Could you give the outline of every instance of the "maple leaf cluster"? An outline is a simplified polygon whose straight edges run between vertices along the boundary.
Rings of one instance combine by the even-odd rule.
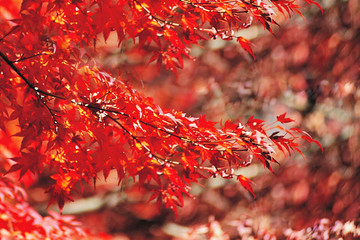
[[[29,205],[26,201],[27,196],[26,195],[25,190],[13,183],[7,179],[2,177],[0,181],[0,234],[2,239],[62,239],[77,239],[88,235],[80,227],[80,223],[74,220],[74,216],[62,216],[54,211],[49,211],[49,216],[43,217],[31,207]]]
[[[139,185],[148,185],[152,192],[150,200],[155,199],[160,207],[162,203],[176,212],[176,206],[183,206],[183,196],[188,195],[192,183],[198,183],[199,179],[220,176],[224,178],[237,178],[242,185],[253,194],[249,178],[236,174],[236,169],[248,166],[254,160],[260,161],[270,170],[277,149],[287,154],[294,150],[299,152],[300,139],[318,143],[299,128],[284,128],[286,124],[293,122],[286,114],[278,116],[276,122],[267,125],[261,120],[251,117],[245,125],[228,121],[217,127],[217,123],[208,121],[204,116],[198,118],[190,117],[179,111],[162,109],[129,85],[125,79],[113,77],[98,66],[95,61],[97,39],[102,36],[106,40],[111,32],[116,32],[119,46],[131,39],[134,43],[134,48],[148,48],[153,50],[149,60],[176,72],[176,67],[182,67],[182,57],[190,57],[190,46],[211,38],[220,38],[226,40],[236,39],[245,50],[252,54],[250,42],[238,35],[237,30],[249,27],[253,18],[271,32],[271,25],[276,23],[273,18],[275,7],[282,13],[298,12],[298,6],[289,0],[265,1],[221,1],[185,0],[160,1],[146,0],[118,1],[98,0],[84,1],[78,0],[68,1],[50,0],[44,1],[26,0],[18,7],[15,2],[1,2],[0,29],[0,130],[9,134],[9,126],[15,122],[17,131],[12,135],[21,139],[17,156],[10,158],[13,164],[6,172],[19,172],[21,178],[29,171],[35,174],[46,173],[53,182],[47,190],[51,196],[50,204],[56,201],[62,210],[66,200],[72,200],[72,192],[79,186],[96,182],[98,174],[102,173],[106,179],[111,171],[116,170],[119,182],[130,177]]]

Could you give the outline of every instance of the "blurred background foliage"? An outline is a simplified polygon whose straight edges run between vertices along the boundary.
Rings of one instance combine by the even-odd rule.
[[[81,221],[95,233],[106,232],[118,239],[280,239],[288,238],[299,239],[327,239],[338,236],[353,240],[355,235],[360,237],[359,217],[360,209],[360,21],[360,4],[358,0],[320,0],[324,13],[314,6],[306,5],[302,12],[306,20],[298,16],[287,18],[277,17],[280,27],[275,26],[273,36],[257,25],[237,33],[254,43],[255,60],[236,43],[230,41],[212,40],[201,46],[194,46],[191,53],[196,59],[186,59],[184,69],[178,71],[177,77],[162,69],[158,74],[156,65],[146,66],[152,49],[137,49],[132,42],[124,43],[119,49],[116,41],[98,42],[99,62],[114,74],[133,79],[129,82],[164,108],[174,108],[195,116],[206,114],[208,119],[216,121],[231,119],[245,123],[252,114],[271,123],[277,115],[285,112],[324,146],[324,153],[314,144],[305,146],[306,160],[297,153],[287,159],[279,155],[280,166],[275,166],[274,175],[265,170],[261,164],[254,164],[242,170],[242,174],[254,180],[255,200],[239,184],[221,179],[214,179],[203,183],[204,187],[194,186],[193,193],[197,199],[186,199],[177,219],[171,211],[164,209],[159,213],[154,205],[146,202],[148,197],[139,187],[128,187],[132,181],[117,186],[116,176],[110,176],[106,183],[101,180],[95,192],[92,186],[88,188],[82,198],[65,206],[64,213],[76,214]],[[47,196],[37,182],[29,191],[32,203],[41,210],[46,207]]]

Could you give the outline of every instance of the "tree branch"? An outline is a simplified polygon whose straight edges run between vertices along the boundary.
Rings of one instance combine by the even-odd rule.
[[[14,64],[11,60],[9,60],[7,56],[0,51],[0,56],[22,79],[26,84],[38,94],[40,94],[57,98],[64,100],[68,100],[67,98],[49,93],[42,90],[32,84],[20,71]]]
[[[18,25],[14,27],[6,34],[0,39],[0,42],[13,32],[15,30],[20,26]]]
[[[57,133],[57,128],[60,123],[56,120],[56,116],[43,99],[44,95],[56,98],[63,100],[70,100],[65,97],[49,93],[42,90],[32,84],[20,71],[14,64],[11,60],[8,59],[6,55],[0,52],[0,56],[23,80],[30,88],[34,90],[39,99],[48,110],[53,120],[55,126],[55,130]],[[167,130],[157,127],[152,124],[139,119],[141,123],[157,130],[163,132],[179,139],[180,140],[187,142],[195,146],[198,146],[204,149],[209,151],[214,149],[207,147],[198,141],[194,141],[188,138],[183,137],[173,133]],[[71,102],[75,104],[80,106],[85,107],[91,110],[102,111],[118,114],[126,117],[131,118],[130,115],[120,111],[103,108],[90,103],[88,104],[72,100]],[[118,124],[118,125],[145,149],[152,155],[157,159],[168,162],[166,159],[160,157],[153,154],[150,149],[146,146],[139,140],[133,134],[114,118],[108,115],[108,117]],[[209,144],[214,144],[211,142],[205,142]],[[247,152],[247,149],[242,150]]]
[[[28,57],[25,57],[21,56],[18,60],[10,61],[13,63],[21,62],[22,61],[33,58],[38,56],[43,55],[43,53],[39,53]]]
[[[43,99],[44,95],[49,96],[56,97],[61,99],[66,100],[66,98],[59,96],[54,95],[41,90],[37,87],[34,86],[20,71],[13,63],[13,62],[8,59],[7,56],[0,51],[0,57],[14,70],[29,87],[34,91],[38,98],[47,109],[49,112],[53,120],[55,126],[55,130],[57,133],[59,124],[57,120],[56,121],[56,116]]]
[[[172,163],[170,162],[164,158],[157,155],[152,152],[150,148],[149,148],[145,145],[133,134],[124,126],[116,119],[109,115],[106,116],[108,117],[118,125],[120,126],[120,128],[124,130],[132,139],[140,144],[146,151],[162,165],[165,163],[163,162],[167,162]],[[162,162],[158,161],[161,160]]]

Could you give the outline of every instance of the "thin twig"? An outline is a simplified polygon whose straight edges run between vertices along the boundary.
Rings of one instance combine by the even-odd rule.
[[[55,130],[57,133],[58,124],[59,124],[57,120],[56,121],[56,116],[43,99],[44,94],[45,95],[55,97],[55,96],[61,99],[66,100],[66,98],[59,96],[54,95],[43,91],[33,85],[20,71],[7,57],[7,56],[0,51],[0,56],[25,82],[32,90],[34,90],[38,98],[47,109],[52,117],[55,126]]]
[[[153,153],[150,148],[149,148],[145,145],[133,134],[124,126],[116,119],[109,115],[106,116],[111,119],[113,121],[118,125],[120,126],[120,128],[124,130],[132,139],[140,144],[150,155],[150,157],[152,157],[156,159],[162,166],[164,163],[165,162],[170,162],[164,158],[161,157]],[[162,161],[159,161],[160,160]]]
[[[59,123],[56,119],[56,116],[46,103],[42,98],[44,95],[56,98],[63,100],[69,100],[62,96],[57,95],[46,92],[34,86],[6,56],[0,51],[0,56],[24,81],[30,88],[34,90],[36,94],[45,107],[47,108],[53,119],[56,130]],[[177,135],[171,132],[153,125],[153,124],[144,121],[140,119],[139,121],[143,124],[153,128],[177,138],[180,140],[187,142],[195,146],[198,146],[204,149],[209,151],[214,149],[207,147],[200,143],[189,139],[182,136]],[[95,106],[91,104],[87,104],[73,100],[71,102],[77,105],[85,107],[91,110],[103,111],[121,115],[130,118],[130,115],[119,111],[103,108],[99,106]],[[165,162],[169,161],[165,159],[153,154],[151,150],[146,146],[135,136],[127,129],[116,119],[109,115],[106,115],[111,119],[117,124],[136,141],[154,157]],[[213,142],[205,142],[205,144],[213,144]]]
[[[28,57],[20,57],[20,59],[12,61],[10,62],[15,63],[20,62],[26,60],[39,56],[44,54],[43,53],[39,53]]]
[[[215,2],[206,2],[202,3],[194,2],[186,0],[179,0],[182,2],[189,5],[193,6],[193,7],[201,9],[206,12],[219,13],[226,13],[228,12],[224,10],[220,10],[216,9],[218,6],[217,5],[223,4],[227,4],[232,6],[233,7],[236,3],[238,1],[233,1]],[[232,13],[248,13],[248,10],[243,10],[241,11],[232,11]],[[217,7],[215,9],[209,9],[205,7],[206,5],[211,6]]]
[[[0,56],[23,80],[28,86],[36,92],[39,93],[43,95],[50,96],[56,98],[58,98],[64,100],[68,100],[68,99],[62,96],[57,95],[46,92],[33,85],[20,71],[13,63],[12,61],[7,58],[7,56],[0,51]]]
[[[6,34],[0,39],[0,42],[13,32],[13,31],[19,27],[19,25],[18,25],[14,27]]]

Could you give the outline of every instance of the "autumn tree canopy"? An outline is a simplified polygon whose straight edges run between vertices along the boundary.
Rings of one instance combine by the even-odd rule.
[[[259,161],[272,172],[271,164],[276,163],[275,154],[281,152],[287,155],[294,151],[301,153],[299,147],[304,141],[319,143],[302,130],[290,124],[294,121],[282,113],[272,124],[253,117],[243,124],[229,120],[217,123],[206,120],[206,116],[192,117],[180,111],[163,109],[134,89],[127,73],[114,78],[97,63],[97,43],[101,40],[107,40],[110,34],[116,33],[119,48],[126,46],[139,51],[145,48],[144,57],[150,65],[156,64],[159,69],[164,67],[175,73],[183,64],[183,58],[191,58],[191,47],[210,39],[236,40],[244,50],[255,57],[251,49],[251,43],[240,35],[238,30],[249,28],[253,24],[260,24],[271,33],[275,23],[275,13],[288,16],[293,13],[300,14],[299,7],[293,0],[238,0],[234,1],[182,0],[161,1],[143,0],[121,1],[99,0],[49,0],[45,1],[26,0],[22,1],[0,1],[0,120],[2,140],[10,144],[13,139],[21,139],[19,146],[14,146],[14,151],[17,155],[1,164],[3,174],[19,172],[20,178],[29,171],[35,174],[45,173],[53,180],[47,191],[51,196],[50,204],[57,202],[61,210],[66,200],[72,200],[72,191],[81,191],[83,184],[96,183],[98,173],[106,178],[112,170],[116,170],[119,182],[131,177],[139,186],[146,185],[152,193],[149,200],[156,200],[159,207],[164,204],[176,212],[176,206],[183,206],[183,196],[188,196],[191,183],[197,183],[199,179],[212,177],[235,178],[254,195],[249,179],[236,173],[237,169],[248,166],[253,161]],[[7,211],[8,205],[4,194],[0,196],[2,211]],[[10,183],[2,178],[0,183],[7,187]],[[304,0],[310,4],[320,5],[311,0]],[[14,213],[6,212],[14,217]]]

